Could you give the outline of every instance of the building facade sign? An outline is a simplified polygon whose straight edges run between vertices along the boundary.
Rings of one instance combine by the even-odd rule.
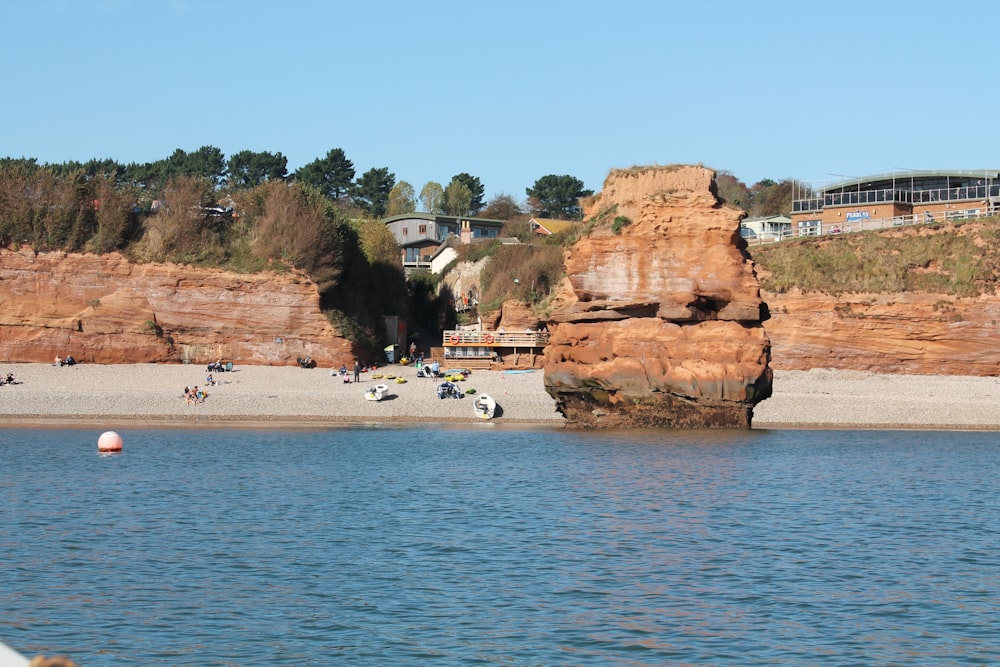
[[[855,211],[846,213],[846,222],[854,222],[859,221],[870,218],[870,215],[868,211]]]

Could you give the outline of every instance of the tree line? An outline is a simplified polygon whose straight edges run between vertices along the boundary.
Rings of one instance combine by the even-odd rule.
[[[777,182],[767,177],[749,186],[728,171],[719,171],[716,175],[717,196],[724,201],[745,210],[751,217],[761,217],[777,215],[789,215],[792,210],[793,195],[801,199],[809,198],[815,195],[811,187],[802,182],[787,178]]]
[[[178,148],[169,157],[150,163],[125,165],[109,159],[43,165],[30,158],[0,158],[0,247],[28,246],[35,251],[55,250],[103,253],[118,251],[135,262],[169,262],[226,268],[234,271],[301,270],[317,284],[323,309],[346,336],[377,349],[382,315],[410,316],[415,306],[407,301],[408,288],[395,238],[382,222],[381,217],[415,212],[419,204],[426,213],[481,217],[511,221],[511,233],[532,237],[524,216],[581,219],[580,199],[594,193],[570,175],[544,175],[527,189],[527,211],[509,194],[499,194],[486,203],[481,179],[467,173],[456,174],[446,186],[430,181],[419,192],[385,168],[374,168],[359,176],[342,149],[334,149],[289,175],[286,158],[279,153],[240,151],[227,159],[219,149],[207,145],[191,153]],[[725,171],[718,180],[719,196],[737,205],[765,201],[762,192],[783,192],[781,183],[747,188]],[[439,321],[443,315],[439,304],[430,304]]]
[[[269,270],[305,272],[317,285],[322,309],[343,334],[367,348],[378,350],[383,314],[407,316],[406,284],[395,239],[385,225],[351,203],[334,201],[311,185],[281,177],[280,170],[264,170],[259,162],[238,173],[239,185],[221,179],[217,153],[177,154],[159,164],[124,167],[112,161],[95,160],[84,164],[41,165],[26,159],[0,159],[0,247],[104,253],[118,251],[134,262],[164,262],[219,267],[241,272]]]
[[[278,181],[308,185],[331,200],[359,210],[374,218],[415,212],[419,203],[425,213],[459,216],[477,215],[507,220],[526,214],[577,220],[582,214],[578,199],[594,193],[583,187],[582,181],[571,176],[546,175],[525,190],[527,209],[511,194],[499,193],[489,203],[484,200],[485,188],[479,178],[468,173],[456,174],[446,186],[433,181],[425,184],[418,194],[412,185],[397,178],[387,167],[376,167],[358,175],[352,162],[341,148],[335,148],[292,173],[288,171],[287,158],[279,152],[242,150],[228,157],[217,147],[204,146],[191,153],[179,148],[168,157],[153,162],[124,164],[111,159],[93,159],[83,163],[76,161],[39,165],[35,159],[3,158],[0,164],[45,169],[60,177],[79,176],[90,179],[103,178],[120,185],[134,186],[153,199],[173,179],[180,176],[202,178],[216,190],[236,191],[251,189],[268,182]]]
[[[236,271],[301,270],[317,284],[323,309],[346,336],[377,348],[382,315],[409,316],[408,290],[395,238],[380,220],[383,216],[414,212],[419,201],[425,212],[512,220],[526,213],[511,195],[500,195],[485,203],[485,188],[478,178],[467,173],[456,174],[445,187],[431,181],[418,194],[386,168],[374,168],[357,177],[353,164],[339,148],[289,174],[285,157],[279,153],[243,151],[226,158],[220,149],[208,145],[193,152],[177,149],[167,158],[144,164],[123,164],[111,159],[43,164],[32,158],[0,158],[0,246],[101,253],[120,252],[135,262],[168,262],[225,268]],[[575,194],[589,194],[577,178],[553,176],[564,189],[550,194],[546,180],[540,179],[528,200],[537,210],[568,217],[579,216],[577,199],[557,200]]]

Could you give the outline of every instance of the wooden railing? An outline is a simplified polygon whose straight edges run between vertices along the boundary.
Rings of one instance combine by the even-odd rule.
[[[467,346],[490,347],[517,348],[544,347],[548,342],[549,333],[545,332],[530,331],[520,332],[492,331],[475,331],[445,330],[443,336],[443,346],[448,347],[460,347]]]

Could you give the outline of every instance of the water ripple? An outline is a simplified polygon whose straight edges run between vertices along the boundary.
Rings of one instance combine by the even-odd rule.
[[[56,429],[0,430],[0,639],[26,653],[64,653],[87,665],[403,665],[690,665],[881,664],[981,665],[1000,662],[994,622],[1000,610],[1000,504],[994,481],[1000,471],[1000,435],[988,433],[802,432],[569,432],[561,430],[338,428],[303,431],[139,430],[127,433],[124,455],[97,457],[94,432]]]

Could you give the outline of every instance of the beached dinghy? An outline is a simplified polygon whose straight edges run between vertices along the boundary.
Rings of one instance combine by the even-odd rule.
[[[388,393],[389,389],[387,385],[383,384],[379,384],[368,389],[365,393],[365,399],[372,401],[381,401]]]
[[[457,386],[453,382],[447,381],[440,384],[437,390],[438,399],[453,398],[461,398],[463,395]]]
[[[474,408],[476,415],[483,419],[490,419],[494,417],[496,406],[495,400],[490,396],[486,394],[481,394],[474,400]]]

